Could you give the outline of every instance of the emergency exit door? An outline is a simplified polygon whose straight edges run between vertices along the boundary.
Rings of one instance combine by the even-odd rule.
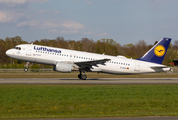
[[[140,64],[137,60],[137,62],[135,62],[135,71],[139,71],[140,69]]]

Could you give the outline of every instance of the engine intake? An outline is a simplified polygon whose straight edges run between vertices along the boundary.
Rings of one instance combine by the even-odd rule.
[[[62,72],[71,72],[72,68],[72,64],[65,63],[59,62],[56,64],[57,65],[53,67],[54,72],[55,71]]]

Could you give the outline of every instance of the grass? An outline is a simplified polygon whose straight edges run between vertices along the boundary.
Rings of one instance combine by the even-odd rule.
[[[82,118],[105,117],[121,117],[160,116],[178,116],[178,85],[0,85],[0,119],[19,119],[46,118]]]

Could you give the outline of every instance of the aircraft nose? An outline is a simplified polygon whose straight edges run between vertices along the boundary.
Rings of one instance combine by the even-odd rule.
[[[6,53],[7,56],[10,56],[11,52],[10,50],[7,50]]]

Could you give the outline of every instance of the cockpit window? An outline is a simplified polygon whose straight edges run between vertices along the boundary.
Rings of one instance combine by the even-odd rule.
[[[21,50],[21,47],[14,47],[14,49],[19,50]]]

